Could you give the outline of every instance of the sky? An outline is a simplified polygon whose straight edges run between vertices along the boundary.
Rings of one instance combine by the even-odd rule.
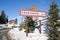
[[[20,11],[21,9],[25,10],[23,9],[27,10],[25,9],[31,9],[33,6],[37,8],[37,10],[40,10],[48,12],[48,11],[50,7],[51,2],[52,4],[52,0],[0,0],[0,14],[2,10],[4,10],[6,15],[7,15],[9,20],[12,20],[16,18],[18,19],[18,23],[21,23],[24,19],[24,17],[22,16],[20,16]],[[60,7],[60,0],[55,0],[56,4],[57,3],[59,9]]]

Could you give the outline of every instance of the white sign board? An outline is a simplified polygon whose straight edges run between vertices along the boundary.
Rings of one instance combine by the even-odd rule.
[[[46,12],[42,11],[38,11],[28,10],[20,10],[20,15],[23,16],[34,16],[45,17],[46,16]]]

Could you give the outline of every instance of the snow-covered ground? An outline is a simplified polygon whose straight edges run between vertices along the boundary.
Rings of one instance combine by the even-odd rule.
[[[24,29],[21,31],[19,31],[19,28],[15,28],[11,29],[8,33],[9,38],[12,40],[47,40],[49,38],[47,37],[48,33],[47,35],[43,29],[46,27],[42,27],[42,33],[39,33],[39,31],[36,27],[33,33],[28,33],[28,37],[26,37],[26,33],[24,31],[26,30]]]

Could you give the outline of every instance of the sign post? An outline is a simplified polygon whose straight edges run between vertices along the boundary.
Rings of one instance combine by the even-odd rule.
[[[26,16],[26,37],[28,37],[28,20]]]
[[[41,20],[39,20],[40,28],[40,34],[41,32]]]

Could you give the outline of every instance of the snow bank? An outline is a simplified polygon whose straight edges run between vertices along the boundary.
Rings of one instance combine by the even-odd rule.
[[[18,40],[47,40],[48,38],[46,35],[48,34],[40,34],[38,30],[39,29],[34,29],[36,30],[32,33],[28,33],[28,37],[26,37],[26,33],[24,31],[26,30],[24,29],[21,31],[19,31],[19,28],[13,28],[15,29],[11,29],[8,33],[9,37],[10,35],[11,40],[15,40],[13,39]]]

